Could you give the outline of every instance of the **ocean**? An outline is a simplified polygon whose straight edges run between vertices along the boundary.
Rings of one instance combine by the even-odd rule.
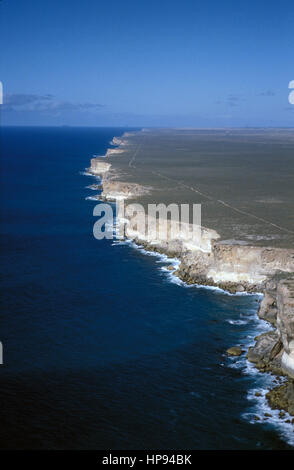
[[[93,154],[104,155],[112,137],[122,135],[126,128],[24,128],[1,128],[1,307],[0,340],[3,346],[3,363],[0,367],[0,449],[7,449],[254,449],[293,449],[293,427],[278,418],[278,413],[268,409],[264,396],[275,377],[260,373],[242,357],[230,358],[225,354],[226,348],[239,344],[247,347],[258,333],[268,330],[269,326],[258,319],[256,313],[260,299],[259,295],[232,295],[213,289],[185,286],[164,268],[169,263],[164,257],[152,255],[129,243],[115,243],[111,240],[96,240],[93,235],[93,209],[98,202],[86,199],[94,193],[87,186],[95,182],[95,178],[84,174]],[[265,419],[264,412],[272,413],[272,417]]]

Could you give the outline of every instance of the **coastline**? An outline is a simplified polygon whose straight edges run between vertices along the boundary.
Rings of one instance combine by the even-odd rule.
[[[230,294],[245,295],[249,293],[263,295],[258,312],[259,318],[271,324],[273,329],[260,335],[255,338],[255,345],[249,346],[246,357],[259,371],[269,373],[284,378],[282,383],[268,392],[266,398],[271,408],[281,410],[281,419],[290,417],[283,415],[284,411],[294,417],[294,327],[292,294],[294,290],[294,250],[285,248],[276,248],[224,243],[218,241],[219,235],[215,230],[202,228],[202,237],[204,234],[204,246],[187,246],[184,240],[181,244],[163,243],[154,234],[149,238],[137,231],[130,230],[126,224],[125,235],[127,239],[149,252],[177,260],[175,269],[169,269],[171,275],[175,276],[186,285],[219,289]],[[128,146],[128,139],[132,134],[126,133],[120,138],[114,137],[110,144],[117,147],[108,149],[105,156],[91,158],[90,168],[86,171],[100,179],[99,185],[91,185],[93,189],[102,189],[101,194],[89,198],[95,200],[115,201],[131,199],[136,200],[153,189],[138,184],[119,181],[119,176],[113,164],[105,162],[105,157],[114,156],[118,159]]]

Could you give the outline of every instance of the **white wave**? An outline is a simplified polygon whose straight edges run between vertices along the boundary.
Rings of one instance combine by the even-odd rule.
[[[174,273],[170,272],[167,272],[166,275],[170,283],[175,284],[182,287],[191,287],[185,283],[178,277],[172,274]]]
[[[225,321],[233,325],[243,325],[248,324],[249,320],[250,322],[249,318],[248,320],[235,320],[229,319]]]
[[[281,437],[289,444],[294,446],[294,427],[292,423],[285,423],[286,419],[292,421],[292,417],[286,412],[284,418],[279,417],[280,410],[274,410],[270,407],[266,398],[267,392],[272,388],[277,385],[275,376],[269,373],[260,372],[253,363],[249,362],[245,354],[238,357],[227,357],[227,367],[239,370],[245,375],[250,376],[254,378],[255,386],[248,391],[247,398],[251,405],[248,411],[243,413],[241,416],[252,424],[260,424],[269,426],[276,430]],[[272,326],[258,317],[257,312],[250,310],[248,312],[253,322],[253,326],[244,338],[243,346],[246,350],[255,344],[254,338],[258,335],[267,331],[273,330]],[[280,378],[281,383],[287,380],[285,378]],[[265,416],[266,413],[272,416]]]
[[[180,261],[176,258],[171,258],[164,254],[159,254],[159,261],[158,259],[157,263],[170,263],[170,265],[177,266],[181,265],[180,264]]]
[[[86,200],[97,201],[95,202],[99,201],[98,197],[94,196],[88,196],[84,198],[86,199],[84,200]]]
[[[85,176],[90,176],[96,178],[97,178],[97,176],[93,174],[86,170],[84,171],[80,171],[79,174]]]
[[[93,185],[88,185],[90,186],[86,186],[85,189],[89,189],[95,191],[99,191],[99,189],[96,189],[98,188],[91,186]]]
[[[252,424],[262,424],[270,427],[276,430],[282,439],[283,438],[289,445],[294,446],[294,427],[292,423],[293,417],[288,413],[286,411],[284,416],[280,417],[280,410],[274,410],[270,407],[266,398],[266,394],[270,388],[274,385],[274,378],[268,374],[261,374],[268,376],[265,379],[266,388],[262,387],[257,387],[253,389],[249,390],[247,398],[252,404],[250,410],[242,414],[242,417]],[[255,420],[257,416],[259,419]],[[286,422],[288,419],[289,423]]]

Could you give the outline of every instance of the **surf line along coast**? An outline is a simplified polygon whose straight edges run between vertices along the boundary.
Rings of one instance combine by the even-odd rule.
[[[268,393],[267,398],[272,408],[284,409],[294,417],[294,264],[293,233],[290,228],[284,228],[266,220],[230,206],[226,207],[226,212],[230,207],[226,220],[235,230],[245,217],[251,231],[245,242],[222,236],[222,230],[227,229],[219,222],[218,231],[201,226],[200,238],[192,241],[183,236],[178,240],[162,240],[156,229],[146,232],[145,228],[153,224],[143,210],[136,215],[136,224],[132,224],[133,216],[127,217],[124,232],[126,238],[142,246],[148,251],[154,251],[179,260],[178,269],[172,273],[186,283],[217,287],[231,293],[262,293],[263,297],[259,307],[258,316],[272,325],[271,330],[255,338],[256,344],[248,349],[247,357],[260,371],[285,376],[287,382]],[[129,199],[146,205],[146,201],[158,200],[160,194],[165,203],[168,199],[168,187],[161,188],[163,179],[146,177],[148,156],[157,142],[161,142],[163,131],[152,131],[148,139],[141,143],[144,131],[131,134],[127,133],[111,142],[120,148],[107,150],[106,158],[92,158],[89,173],[100,178],[103,190],[94,198],[101,201],[116,201]],[[261,232],[265,231],[267,241],[269,232],[279,231],[279,237],[271,244],[258,242]],[[209,206],[213,206],[217,212],[224,210],[223,201],[209,199]],[[164,133],[165,142],[171,152],[174,145],[174,138]],[[137,169],[139,144],[145,148],[140,161],[141,167]],[[246,132],[247,138],[254,143],[257,137]],[[272,137],[262,133],[262,139],[267,139],[270,147]],[[151,174],[155,173],[153,159],[150,163]],[[190,163],[189,179],[193,170],[193,158]],[[237,167],[234,176],[238,179],[241,170]],[[239,197],[246,199],[247,193],[240,191]],[[185,133],[181,141],[181,145],[185,144],[187,137]],[[257,242],[252,242],[252,232],[257,236]],[[180,195],[183,191],[183,182],[174,188],[180,187]],[[275,166],[269,174],[274,180]],[[257,178],[255,189],[258,194],[259,182]],[[201,197],[209,197],[197,190]],[[274,204],[271,212],[276,214]],[[212,133],[210,140],[217,138]],[[184,184],[188,192],[191,187]],[[191,156],[197,153],[195,148]],[[280,238],[284,243],[279,244]],[[119,158],[115,154],[120,153]],[[163,155],[161,165],[164,161]]]

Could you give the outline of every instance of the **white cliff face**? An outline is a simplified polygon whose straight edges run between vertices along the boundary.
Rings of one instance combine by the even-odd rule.
[[[294,279],[287,279],[279,282],[277,289],[277,305],[278,309],[276,325],[283,344],[284,350],[281,363],[284,371],[294,378]]]
[[[110,170],[111,165],[110,164],[103,161],[99,158],[92,158],[91,160],[91,164],[89,170],[92,173],[98,175],[102,175],[106,173]]]
[[[103,179],[103,191],[101,195],[103,199],[112,201],[119,200],[123,200],[133,198],[145,194],[149,192],[149,188],[144,187],[140,185],[133,183],[126,183],[118,181],[114,181],[106,179],[107,180]]]
[[[212,242],[220,236],[214,230],[210,230],[197,226],[191,224],[172,221],[164,219],[158,219],[142,212],[129,217],[129,222],[126,228],[126,234],[128,238],[135,239],[168,251],[178,251],[179,253],[200,251],[210,253],[212,248]]]
[[[112,144],[110,145],[119,146],[126,145],[127,143],[128,142],[122,139],[123,138],[114,137],[110,143]]]
[[[109,149],[108,149],[106,153],[105,157],[113,156],[114,155],[120,154],[125,151],[124,150],[120,148],[111,149],[113,148]]]
[[[117,148],[111,148],[107,149],[106,154],[103,156],[93,156],[96,157],[91,159],[90,171],[94,174],[101,175],[103,175],[108,172],[111,166],[110,164],[104,161],[102,161],[106,158],[111,156],[120,154],[124,152],[124,148],[121,148],[126,146],[128,142],[125,138],[126,134],[121,138],[116,138],[115,136],[111,142],[111,144],[117,146]]]
[[[286,373],[292,378],[294,379],[294,351],[293,351],[289,354],[284,351],[281,361],[282,368],[284,371]]]
[[[115,146],[126,146],[128,143],[129,142],[125,139],[129,136],[133,134],[129,133],[125,132],[122,137],[114,137],[110,143]]]
[[[262,284],[270,275],[274,275],[278,270],[292,272],[294,271],[294,260],[291,256],[291,250],[274,249],[261,247],[238,245],[225,245],[220,242],[214,246],[213,253],[213,260],[211,268],[206,275],[211,278],[216,282],[226,281],[229,282],[245,282],[251,284]],[[294,253],[292,250],[292,256]]]
[[[265,280],[265,276],[261,275],[258,271],[257,265],[260,265],[260,254],[259,250],[252,247],[247,247],[235,245],[224,245],[220,244],[216,245],[213,252],[213,261],[211,269],[208,271],[207,276],[217,282],[234,282],[238,283],[242,282],[246,282],[254,284],[257,283],[261,283]]]
[[[217,271],[213,269],[210,269],[207,274],[208,278],[211,278],[216,284],[224,282],[227,282],[240,284],[244,283],[253,284],[261,284],[265,281],[266,277],[258,275],[251,273],[242,272],[238,273],[233,271]]]

